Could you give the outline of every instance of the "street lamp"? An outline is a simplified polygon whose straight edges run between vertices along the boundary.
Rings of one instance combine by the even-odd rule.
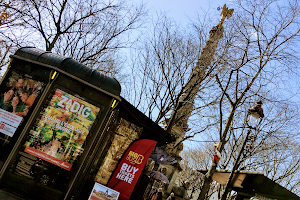
[[[227,196],[229,192],[229,188],[231,184],[233,176],[235,171],[238,167],[239,161],[241,156],[243,152],[250,135],[251,131],[251,129],[255,129],[255,127],[249,126],[249,128],[248,130],[245,138],[240,151],[233,167],[227,182],[226,184],[224,194],[223,192],[221,200],[226,200]],[[250,115],[250,119],[252,117],[256,119],[255,123],[256,122],[260,119],[259,123],[264,116],[262,107],[262,102],[260,101],[258,101],[255,106],[251,107],[248,111],[247,115]]]

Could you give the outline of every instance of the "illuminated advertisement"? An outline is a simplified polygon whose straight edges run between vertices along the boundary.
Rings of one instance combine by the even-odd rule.
[[[43,86],[43,83],[32,79],[29,75],[22,75],[17,73],[13,71],[11,75],[6,83],[4,90],[0,93],[0,132],[11,137],[13,136],[16,130],[28,112],[31,108],[35,100]]]
[[[57,89],[50,102],[43,113],[36,127],[30,131],[31,137],[26,143],[25,153],[26,152],[69,171],[73,164],[83,151],[83,145],[89,132],[91,127],[95,120],[101,108],[99,108],[65,92],[59,89]]]

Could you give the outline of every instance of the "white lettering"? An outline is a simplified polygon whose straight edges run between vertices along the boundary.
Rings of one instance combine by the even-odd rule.
[[[68,99],[68,98],[64,96],[60,96],[62,97],[62,100],[58,102],[58,104],[59,106],[68,110],[70,109],[71,112],[76,113],[79,115],[81,114],[84,118],[88,117],[90,114],[91,110],[92,109],[88,107],[84,107],[84,104],[80,105],[80,103],[75,101],[73,102],[72,103],[72,99]],[[65,107],[64,102],[66,102],[66,106]]]
[[[132,172],[133,166],[129,165],[128,169],[127,167],[127,172],[130,173]]]
[[[84,118],[88,117],[91,111],[91,108],[87,107],[85,107],[82,111],[82,115]]]
[[[131,184],[135,176],[135,173],[140,169],[138,168],[137,168],[128,164],[124,163],[123,163],[121,167],[120,171],[117,175],[116,178],[120,180],[122,180],[130,184]]]
[[[79,109],[78,113],[79,115],[82,111],[84,107],[84,105],[81,105],[80,110]]]
[[[124,178],[124,174],[120,173],[118,173],[117,178],[121,180],[125,179]]]
[[[129,184],[131,184],[133,180],[133,178],[129,178],[128,181]]]
[[[62,95],[61,98],[62,96],[62,100],[60,102],[59,101],[57,105],[61,106],[60,107],[64,108],[66,107],[62,104],[69,99],[68,98]]]
[[[123,163],[122,167],[121,165],[121,170],[125,171],[127,169],[128,165],[129,164]]]
[[[70,105],[68,106],[72,106],[72,99],[70,99],[65,103],[68,104]]]
[[[133,167],[134,169],[133,168],[134,172],[133,170],[133,176],[139,169],[140,168]]]
[[[80,106],[81,105],[77,102],[75,100],[70,110],[71,112],[75,112],[75,113],[79,110]],[[83,106],[83,105],[82,104],[82,106]]]

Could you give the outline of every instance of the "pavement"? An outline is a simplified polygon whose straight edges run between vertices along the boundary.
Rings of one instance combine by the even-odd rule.
[[[0,200],[23,200],[25,199],[16,196],[5,191],[1,190],[0,191]]]

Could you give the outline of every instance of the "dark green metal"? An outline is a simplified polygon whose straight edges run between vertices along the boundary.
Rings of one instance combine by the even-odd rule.
[[[62,56],[56,54],[31,47],[25,47],[18,49],[12,57],[27,61],[33,63],[41,65],[45,67],[51,68],[67,75],[71,76],[79,81],[91,86],[97,87],[100,91],[109,94],[115,98],[120,96],[121,88],[119,82],[115,79],[102,74],[98,71],[90,68],[78,62],[71,58]]]

